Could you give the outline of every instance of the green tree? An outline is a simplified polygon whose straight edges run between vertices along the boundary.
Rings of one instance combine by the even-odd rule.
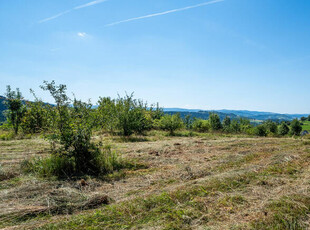
[[[208,120],[199,119],[195,119],[193,123],[193,130],[199,132],[208,132],[211,128],[210,124]]]
[[[23,99],[22,95],[18,88],[17,87],[16,91],[12,91],[10,86],[7,86],[7,90],[5,94],[6,98],[4,102],[7,107],[6,115],[9,123],[11,124],[14,130],[15,134],[17,134],[22,120],[24,114],[26,110],[26,108],[22,101]]]
[[[141,134],[145,131],[152,129],[152,120],[148,119],[148,115],[147,104],[140,100],[133,99],[133,94],[123,97],[119,97],[116,101],[117,124],[117,126],[122,132],[123,136],[129,136],[136,132],[136,133]]]
[[[279,135],[284,136],[288,134],[290,129],[289,130],[289,126],[284,122],[282,122],[278,130],[279,134]]]
[[[164,116],[164,114],[163,109],[159,106],[159,102],[158,104],[157,102],[156,107],[155,106],[151,106],[149,110],[151,112],[151,116],[152,120],[156,120],[162,118],[160,117]]]
[[[49,137],[54,137],[55,140],[59,140],[61,145],[62,144],[65,148],[66,150],[70,147],[71,143],[69,139],[70,139],[71,134],[71,130],[70,123],[71,125],[70,106],[70,100],[66,93],[67,87],[66,85],[61,84],[57,86],[54,81],[50,82],[44,81],[44,84],[40,86],[44,91],[48,91],[54,99],[56,104],[56,106],[50,111],[50,115],[52,118],[54,127],[52,127],[54,132],[54,134]]]
[[[222,129],[222,126],[219,115],[215,113],[210,113],[209,120],[211,127],[213,131],[217,131]]]
[[[270,120],[267,121],[263,124],[265,125],[268,132],[271,133],[276,134],[278,131],[278,127],[276,123]]]
[[[179,113],[172,115],[165,115],[158,121],[158,125],[160,129],[169,131],[170,136],[171,135],[174,135],[174,132],[179,129],[183,127],[184,124],[181,118]]]
[[[32,102],[26,102],[27,109],[23,117],[22,121],[21,126],[24,132],[29,133],[38,133],[44,130],[47,130],[49,126],[49,110],[50,105],[43,103],[42,100],[38,99],[35,94],[31,89],[30,91],[33,95],[36,101]]]
[[[307,117],[301,117],[300,119],[302,122],[307,121]]]
[[[190,116],[192,115],[187,115],[186,117],[185,115],[184,122],[185,126],[187,130],[189,130],[193,128],[193,122],[194,122],[192,117]]]
[[[115,100],[110,98],[111,97],[100,97],[99,101],[98,102],[97,115],[97,119],[96,119],[99,126],[104,129],[110,131],[112,134],[117,127],[117,117],[116,102]]]
[[[240,133],[241,131],[241,126],[239,122],[237,121],[239,120],[233,120],[231,124],[231,131],[234,133]]]
[[[294,119],[291,123],[291,131],[293,135],[295,135],[299,136],[302,130],[302,127],[298,119]]]
[[[229,116],[226,116],[223,121],[223,128],[226,132],[230,132],[231,120]]]
[[[257,125],[259,126],[255,127],[255,133],[257,136],[261,136],[263,137],[267,136],[267,130],[265,126],[266,125]]]
[[[251,123],[249,119],[244,118],[240,118],[239,120],[241,132],[246,133],[250,130],[253,129],[253,125]]]

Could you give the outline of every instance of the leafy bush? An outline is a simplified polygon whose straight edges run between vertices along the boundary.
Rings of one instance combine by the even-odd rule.
[[[301,117],[300,119],[302,122],[307,121],[307,117]]]
[[[0,134],[0,140],[5,140],[3,141],[12,140],[15,136],[15,134],[11,132],[10,133],[6,133]]]
[[[255,134],[256,136],[256,128],[255,127],[251,127],[251,128],[246,129],[245,133],[248,135],[254,136]]]
[[[42,177],[53,177],[55,176],[59,178],[68,178],[75,174],[75,162],[73,158],[67,157],[63,157],[62,155],[58,154],[52,154],[50,157],[42,159],[43,158],[35,158],[31,160],[26,160],[21,163],[21,168],[23,172],[28,173],[33,173]]]
[[[294,119],[291,123],[291,131],[292,135],[294,135],[299,136],[302,130],[302,127],[299,121],[297,120],[299,119]]]
[[[108,97],[104,98],[100,98],[98,102],[99,105],[97,110],[96,117],[99,126],[113,133],[116,128],[121,131],[122,135],[129,136],[133,134],[133,133],[142,134],[153,127],[153,117],[160,117],[160,110],[158,107],[155,111],[152,105],[150,109],[147,108],[147,103],[145,103],[141,100],[137,100],[133,98],[133,94],[124,97],[120,97],[115,100]]]
[[[224,131],[229,132],[230,132],[231,120],[229,116],[226,116],[223,121],[223,127]]]
[[[264,125],[260,125],[256,127],[255,128],[255,134],[258,136],[264,137],[267,136],[267,130],[265,126]]]
[[[65,167],[68,162],[74,166],[67,168],[74,168],[73,172],[76,174],[86,174],[97,175],[102,172],[100,160],[99,160],[102,155],[98,147],[93,143],[91,143],[92,130],[95,124],[93,117],[92,105],[89,102],[87,103],[74,99],[73,106],[69,106],[70,99],[66,96],[66,86],[62,85],[56,86],[54,81],[50,82],[52,83],[44,82],[42,89],[49,91],[53,98],[55,99],[56,105],[52,111],[52,115],[55,125],[52,129],[52,134],[48,136],[49,140],[53,143],[55,142],[61,145],[59,148],[54,150],[54,156],[49,160],[52,162],[61,167],[64,163]],[[57,159],[61,157],[61,160]]]
[[[284,122],[282,122],[278,130],[279,135],[284,136],[288,134],[290,130],[288,125]]]
[[[110,132],[111,133],[115,132],[114,131],[117,127],[117,119],[116,102],[115,100],[110,98],[111,97],[103,97],[105,98],[100,97],[99,102],[98,100],[97,117],[98,125],[102,128]]]
[[[11,124],[14,130],[15,134],[17,134],[19,129],[22,118],[25,112],[25,107],[23,103],[23,98],[21,93],[17,87],[16,91],[12,91],[10,86],[7,86],[7,91],[5,95],[7,97],[5,101],[4,102],[6,105],[8,109],[5,114],[9,123],[10,124]]]
[[[161,119],[157,121],[157,125],[160,129],[168,131],[170,135],[174,135],[174,132],[179,129],[183,127],[184,124],[180,116],[180,114],[175,114],[173,115],[164,115]]]
[[[122,130],[122,134],[125,136],[129,136],[135,132],[139,134],[143,134],[143,132],[151,129],[152,127],[152,121],[149,117],[149,120],[147,114],[147,104],[140,100],[133,99],[133,94],[129,95],[131,96],[127,95],[123,98],[119,97],[116,101],[117,121],[117,125],[120,130]]]
[[[213,131],[217,131],[222,129],[222,126],[219,115],[215,113],[210,113],[209,120],[211,127],[211,128]]]
[[[162,118],[160,117],[164,116],[164,113],[162,108],[158,106],[160,105],[157,102],[156,107],[153,105],[151,105],[149,109],[151,116],[152,120],[156,120]]]
[[[239,121],[241,132],[246,133],[247,133],[248,129],[252,129],[253,127],[253,126],[250,121],[249,119],[244,118],[240,118]]]
[[[188,116],[185,116],[184,120],[184,124],[187,130],[193,129],[193,124],[195,120],[193,119],[191,115],[186,115]]]
[[[232,122],[230,126],[230,128],[231,132],[236,133],[240,133],[241,131],[241,127],[240,123],[236,120],[232,121]]]
[[[74,157],[65,156],[61,153],[53,154],[49,157],[45,158],[35,158],[31,160],[27,160],[23,161],[21,167],[24,173],[32,173],[42,177],[52,177],[56,176],[58,178],[69,178],[73,176],[82,176],[81,169],[76,163],[78,163]],[[97,151],[92,157],[92,168],[88,172],[89,175],[96,175],[98,176],[113,172],[113,171],[123,169],[121,168],[127,167],[127,163],[114,151],[112,151],[110,146],[105,146],[103,151]]]
[[[208,120],[196,119],[195,119],[193,123],[193,130],[199,132],[206,132],[210,130],[211,126]]]
[[[278,127],[276,123],[270,120],[269,120],[264,123],[264,124],[268,132],[273,134],[277,134],[278,132]]]
[[[35,98],[35,102],[26,102],[27,108],[25,113],[21,122],[21,126],[24,132],[27,133],[38,133],[40,132],[48,129],[50,123],[49,118],[49,112],[50,106],[46,104],[44,104],[41,100],[37,98],[32,90],[31,91]]]

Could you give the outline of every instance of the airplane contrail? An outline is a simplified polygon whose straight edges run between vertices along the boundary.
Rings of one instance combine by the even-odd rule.
[[[143,16],[132,18],[115,22],[108,24],[104,25],[107,26],[112,26],[123,23],[139,20],[147,18],[149,18],[164,15],[177,12],[183,11],[191,9],[200,7],[225,1],[226,0],[215,0],[207,2],[206,2],[199,4],[194,5],[181,8],[170,10],[158,13],[151,14]]]
[[[38,22],[38,23],[42,23],[52,20],[69,13],[73,11],[77,10],[91,6],[107,1],[108,0],[97,0],[81,5],[77,6],[73,8],[62,12],[50,17],[43,19],[39,21]]]

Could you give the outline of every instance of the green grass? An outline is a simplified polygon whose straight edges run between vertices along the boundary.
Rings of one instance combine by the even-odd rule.
[[[224,178],[216,178],[206,181],[204,185],[190,187],[186,187],[172,192],[164,192],[158,195],[154,195],[144,198],[140,198],[104,207],[92,214],[78,215],[72,218],[67,222],[62,222],[54,224],[49,224],[41,228],[43,229],[130,229],[135,228],[142,229],[147,226],[150,227],[161,227],[161,229],[191,229],[192,223],[198,219],[206,224],[210,221],[205,215],[207,214],[216,219],[219,211],[223,207],[229,206],[236,207],[243,205],[247,203],[246,199],[240,195],[227,195],[217,200],[217,193],[237,191],[241,190],[256,178],[252,173],[245,173],[241,175],[235,175]],[[209,204],[206,211],[201,199],[209,200]]]
[[[308,229],[304,221],[308,220],[308,216],[310,213],[310,200],[309,196],[298,194],[294,195],[282,197],[278,200],[273,201],[268,204],[266,208],[265,215],[267,215],[265,220],[254,221],[252,224],[253,229],[271,230],[272,229],[279,230],[284,229],[293,230],[297,230]]]
[[[184,197],[180,197],[176,194],[161,193],[162,194],[143,199],[140,198],[130,202],[124,202],[120,204],[114,204],[103,208],[90,215],[80,215],[68,222],[64,222],[57,224],[53,224],[42,227],[42,229],[86,229],[84,228],[93,229],[124,229],[139,228],[141,229],[146,226],[153,226],[164,225],[164,229],[188,229],[192,219],[196,219],[201,216],[198,212],[190,207],[189,199],[184,199]]]
[[[309,131],[310,129],[310,121],[306,121],[302,122],[304,124],[302,125],[303,131],[305,130]]]
[[[121,149],[123,159],[127,163],[123,169],[116,170],[100,178],[88,176],[84,178],[88,185],[82,187],[80,177],[69,180],[59,180],[42,176],[40,172],[49,162],[40,162],[30,167],[31,171],[24,175],[18,166],[23,159],[49,159],[48,145],[39,139],[0,141],[0,161],[2,165],[0,172],[0,202],[0,227],[18,226],[18,228],[40,229],[201,229],[270,229],[307,229],[310,202],[309,200],[308,179],[310,151],[309,147],[310,139],[278,138],[240,138],[236,135],[228,137],[223,134],[209,133],[191,133],[180,130],[174,138],[161,131],[154,131],[152,136],[147,136],[148,140],[140,139],[117,141],[107,137],[96,136],[97,140],[101,138],[103,143],[113,143],[113,149]],[[92,202],[98,196],[106,195],[112,200],[108,204]],[[13,169],[9,160],[18,155]],[[153,151],[160,152],[159,156],[149,153]],[[4,202],[17,208],[14,210]],[[114,160],[107,157],[108,161]]]

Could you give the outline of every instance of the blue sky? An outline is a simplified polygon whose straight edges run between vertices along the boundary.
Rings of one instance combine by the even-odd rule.
[[[174,107],[208,109],[241,109],[290,113],[310,113],[310,67],[310,0],[230,0],[218,1],[188,0],[52,0],[0,0],[0,94],[4,93],[7,84],[14,88],[19,87],[26,99],[32,99],[28,88],[33,88],[41,99],[51,101],[48,95],[39,89],[39,85],[46,80],[67,84],[69,93],[73,92],[80,98],[86,100],[90,97],[95,104],[99,96],[115,97],[119,94],[134,92],[136,97],[146,99],[149,103],[158,102],[165,107]]]

